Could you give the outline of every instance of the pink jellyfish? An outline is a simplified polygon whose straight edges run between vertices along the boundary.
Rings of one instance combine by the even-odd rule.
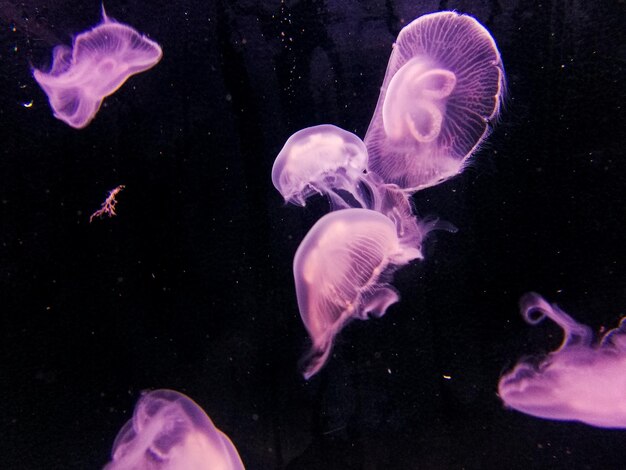
[[[498,394],[507,406],[533,416],[554,420],[577,421],[604,428],[626,428],[626,316],[622,319],[618,327],[605,333],[598,343],[593,341],[593,334],[587,326],[579,324],[554,304],[549,304],[538,294],[528,293],[520,301],[521,312],[527,322],[535,325],[548,316],[564,330],[564,338],[561,346],[536,365],[530,362],[521,362],[499,380]]]
[[[398,238],[395,225],[391,220],[378,212],[366,209],[347,209],[328,213],[313,226],[300,245],[294,258],[294,275],[299,309],[301,317],[312,341],[311,351],[303,360],[304,370],[303,374],[306,380],[319,371],[328,359],[334,338],[345,325],[353,319],[365,320],[369,317],[380,317],[384,315],[388,307],[399,300],[398,292],[388,283],[395,270],[415,259],[422,258],[421,245],[405,244]],[[423,227],[422,237],[426,236],[429,227]]]
[[[272,182],[286,201],[303,207],[307,198],[315,194],[322,194],[329,197],[335,208],[343,208],[357,206],[366,207],[371,203],[367,201],[373,197],[371,183],[368,179],[367,168],[368,159],[367,150],[362,140],[354,134],[333,125],[325,124],[302,129],[291,136],[287,141],[277,157],[272,170]]]
[[[81,33],[75,38],[72,48],[62,45],[56,46],[53,51],[53,63],[49,72],[33,69],[33,76],[48,96],[55,117],[75,128],[82,128],[88,125],[97,113],[104,98],[114,93],[130,76],[150,69],[162,58],[162,50],[158,44],[139,33],[129,26],[117,22],[107,16],[103,8],[102,13],[103,17],[102,22],[91,30]]]
[[[241,460],[234,446],[227,436],[216,427],[202,409],[188,397],[176,391],[163,389],[150,392],[142,396],[135,407],[132,419],[125,424],[117,436],[113,446],[111,462],[105,466],[104,470],[245,470]]]
[[[393,48],[376,109],[364,140],[369,153],[369,168],[385,181],[413,191],[436,184],[459,173],[468,159],[486,136],[490,121],[498,115],[504,88],[504,72],[498,49],[489,32],[472,17],[452,12],[440,12],[422,16],[402,29]]]

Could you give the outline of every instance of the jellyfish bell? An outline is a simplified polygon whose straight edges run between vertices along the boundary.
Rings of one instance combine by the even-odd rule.
[[[498,49],[490,33],[472,17],[454,12],[439,12],[420,17],[402,29],[393,48],[376,109],[364,140],[369,153],[369,169],[381,176],[384,181],[414,191],[437,184],[457,174],[462,170],[468,159],[487,135],[490,121],[498,115],[504,89],[504,72]]]
[[[159,45],[129,26],[118,22],[107,16],[103,7],[101,23],[89,30],[79,34],[75,39],[71,48],[64,45],[56,46],[53,50],[53,62],[49,71],[33,69],[33,76],[47,95],[55,117],[78,129],[86,127],[96,115],[104,99],[121,87],[130,76],[146,71],[158,63],[163,55]]]
[[[150,470],[155,469],[180,470],[244,470],[243,464],[234,446],[227,436],[218,429],[202,409],[187,396],[172,390],[156,390],[142,396],[135,407],[132,419],[125,424],[114,441],[111,462],[105,466],[103,470]]]
[[[367,151],[363,142],[359,137],[334,125],[324,124],[303,129],[292,135],[287,141],[274,162],[271,181],[286,201],[303,207],[307,198],[315,194],[323,194],[331,198],[331,202],[339,208],[351,207],[349,203],[338,192],[345,191],[360,205],[365,206],[363,189],[358,186],[364,183],[368,160]]]
[[[308,379],[319,371],[328,359],[334,338],[347,323],[354,319],[366,320],[370,317],[382,317],[388,308],[400,299],[397,292],[389,283],[394,271],[414,260],[422,257],[420,246],[406,245],[398,238],[395,225],[389,218],[375,211],[357,208],[335,211],[324,216],[315,224],[300,244],[294,259],[294,274],[298,304],[301,317],[312,341],[311,351],[302,361],[304,378]]]
[[[499,380],[498,393],[506,406],[536,417],[555,420],[578,421],[598,427],[613,428],[626,428],[626,402],[623,397],[626,392],[626,323],[623,318],[620,326],[606,333],[599,341],[595,342],[592,332],[587,326],[579,324],[555,305],[550,304],[537,294],[531,293],[525,295],[520,302],[522,314],[529,323],[536,324],[548,317],[565,331],[562,345],[537,364],[527,361],[521,362]]]

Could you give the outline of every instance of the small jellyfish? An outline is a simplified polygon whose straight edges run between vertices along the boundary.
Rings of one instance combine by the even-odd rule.
[[[387,183],[393,183],[412,191],[435,185],[459,173],[468,159],[486,136],[490,121],[498,115],[504,88],[504,72],[498,49],[490,33],[472,17],[452,12],[439,12],[420,17],[402,29],[393,48],[376,109],[364,140],[369,153],[369,169],[377,174]]]
[[[367,170],[368,154],[363,141],[357,136],[334,125],[324,124],[303,129],[292,135],[287,141],[277,157],[272,170],[272,182],[286,201],[303,207],[307,198],[315,194],[327,195],[335,208],[344,208],[357,206],[364,207],[370,205],[367,201],[371,196],[372,189],[367,178]]]
[[[499,380],[498,393],[506,406],[536,417],[555,420],[578,421],[594,426],[606,428],[626,428],[626,316],[622,319],[618,327],[605,333],[597,343],[589,327],[579,324],[554,304],[550,304],[537,294],[530,293],[521,298],[520,304],[521,312],[527,322],[533,325],[548,317],[563,329],[564,338],[560,347],[549,354],[538,364],[521,362]]]
[[[388,307],[399,300],[398,292],[388,283],[394,271],[415,259],[422,258],[421,245],[404,245],[398,237],[394,223],[388,218],[378,212],[366,209],[347,209],[328,213],[313,226],[300,245],[294,258],[294,275],[299,309],[301,317],[312,341],[311,350],[303,360],[303,374],[306,380],[318,372],[328,359],[334,338],[345,325],[353,319],[365,320],[369,317],[380,317],[384,315]]]
[[[216,427],[202,409],[188,397],[176,391],[163,389],[150,392],[142,396],[135,407],[132,419],[125,424],[117,436],[113,445],[111,462],[105,466],[103,470],[243,470],[244,466],[234,446],[227,436]]]
[[[119,23],[107,16],[103,9],[103,18],[101,23],[90,30],[80,34],[75,38],[72,48],[64,45],[56,46],[53,50],[52,68],[47,72],[34,69],[33,76],[47,95],[55,117],[78,129],[83,128],[89,124],[98,111],[104,98],[114,93],[131,76],[149,69],[159,62],[162,56],[162,51],[159,45],[127,25]]]

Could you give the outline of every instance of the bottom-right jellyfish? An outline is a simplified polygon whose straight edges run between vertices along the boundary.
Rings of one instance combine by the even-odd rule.
[[[594,426],[606,428],[626,428],[626,317],[622,318],[619,326],[607,332],[596,342],[590,327],[579,324],[554,304],[550,304],[537,294],[530,293],[523,296],[520,302],[521,313],[529,324],[537,324],[547,316],[564,330],[564,338],[561,346],[537,365],[522,361],[500,379],[498,390],[499,395],[508,407],[536,417],[555,420],[578,421]]]

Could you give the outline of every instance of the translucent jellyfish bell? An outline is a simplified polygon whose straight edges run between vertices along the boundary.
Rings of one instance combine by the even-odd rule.
[[[299,309],[301,317],[313,343],[310,353],[303,359],[304,373],[306,380],[318,372],[328,359],[334,338],[345,325],[353,319],[365,320],[369,317],[380,317],[384,315],[388,307],[400,299],[395,289],[388,284],[395,270],[415,259],[422,257],[421,246],[406,245],[398,238],[395,225],[390,219],[375,211],[364,209],[345,209],[327,214],[315,224],[299,246],[294,259],[294,275]]]
[[[604,428],[626,428],[626,317],[622,319],[619,327],[606,333],[597,344],[593,340],[593,334],[587,326],[579,324],[555,305],[550,305],[539,294],[531,293],[525,295],[520,302],[522,315],[530,324],[537,324],[547,316],[564,330],[564,339],[560,348],[552,352],[537,365],[529,362],[520,362],[515,368],[500,379],[498,390],[499,395],[507,406],[527,414],[541,418],[568,421],[573,420]]]
[[[498,115],[504,87],[504,72],[498,49],[490,33],[472,17],[452,12],[439,12],[420,17],[402,29],[394,45],[375,112],[364,140],[369,153],[369,168],[388,183],[394,183],[405,189],[415,190],[434,185],[459,173],[467,160],[486,136],[490,121]]]
[[[158,63],[162,56],[162,50],[158,44],[139,33],[131,27],[117,22],[107,16],[103,9],[103,18],[101,23],[90,30],[79,34],[75,39],[72,48],[62,45],[55,47],[53,51],[53,63],[49,72],[33,69],[33,76],[47,95],[55,117],[75,128],[82,128],[88,125],[97,113],[104,98],[113,93],[131,76],[149,69]]]
[[[135,407],[132,419],[125,424],[117,436],[113,446],[111,462],[105,466],[104,470],[245,470],[234,446],[227,436],[217,429],[210,419],[200,407],[187,396],[172,390],[156,390],[142,396]]]
[[[303,129],[290,136],[277,157],[272,170],[272,182],[287,202],[303,206],[307,198],[315,194],[324,194],[331,198],[332,204],[338,208],[350,207],[350,203],[345,200],[340,193],[345,191],[362,207],[367,207],[365,189],[359,185],[366,184],[367,151],[363,142],[358,136],[333,125],[324,124]]]

